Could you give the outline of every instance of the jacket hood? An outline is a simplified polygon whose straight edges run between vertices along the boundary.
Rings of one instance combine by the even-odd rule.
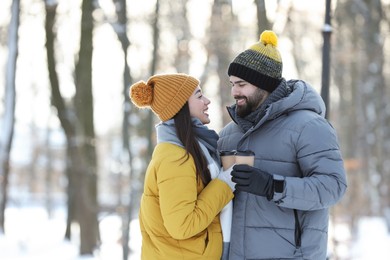
[[[275,102],[270,105],[268,109],[270,119],[280,116],[282,114],[288,113],[299,110],[309,110],[314,112],[324,117],[326,109],[325,104],[322,98],[315,89],[305,82],[301,80],[290,80],[286,82],[291,91],[290,95]]]

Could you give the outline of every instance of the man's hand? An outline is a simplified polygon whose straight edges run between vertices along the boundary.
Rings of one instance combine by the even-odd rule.
[[[274,191],[273,184],[273,175],[269,174],[251,166],[242,164],[234,166],[231,173],[232,177],[232,181],[236,183],[235,187],[237,191],[243,191],[257,195],[267,197],[268,200],[272,200]]]

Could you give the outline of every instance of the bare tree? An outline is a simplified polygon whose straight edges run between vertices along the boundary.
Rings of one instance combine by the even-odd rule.
[[[73,105],[65,103],[60,91],[58,77],[55,69],[56,65],[54,47],[55,33],[53,27],[55,21],[57,2],[45,1],[46,13],[46,20],[45,24],[46,32],[46,43],[49,75],[52,92],[52,104],[56,107],[59,119],[67,140],[67,155],[68,157],[66,169],[68,180],[68,213],[67,228],[65,236],[70,239],[70,224],[75,220],[79,223],[80,229],[80,255],[91,254],[99,242],[99,233],[97,215],[98,211],[97,194],[97,165],[95,145],[96,143],[94,130],[93,113],[92,80],[92,57],[93,47],[92,43],[93,29],[93,21],[92,12],[94,8],[92,1],[84,0],[82,4],[81,33],[79,59],[76,65],[75,78],[76,92]]]
[[[153,38],[153,47],[152,60],[150,70],[150,75],[154,75],[156,73],[158,64],[159,39],[160,27],[159,29],[160,7],[160,1],[156,1],[154,14],[153,15],[152,24]],[[154,133],[154,116],[152,111],[147,111],[148,115],[145,127],[146,127],[146,134],[148,141],[149,139],[146,157],[146,161],[147,163],[150,159],[153,151],[154,143],[152,142],[153,138],[152,137]]]
[[[179,0],[181,1],[176,1],[166,2],[169,6],[169,19],[172,25],[172,31],[176,37],[177,47],[177,51],[174,63],[176,68],[178,72],[188,73],[190,65],[191,57],[189,51],[189,44],[192,37],[190,29],[190,26],[187,15],[187,0]]]
[[[131,85],[132,79],[129,66],[127,62],[128,50],[130,43],[127,33],[127,25],[128,21],[127,16],[127,7],[126,0],[113,0],[115,7],[117,19],[115,23],[113,23],[113,27],[121,44],[123,53],[123,63],[124,67],[123,76],[123,93],[124,99],[123,110],[122,133],[122,147],[125,157],[122,163],[129,163],[130,168],[129,177],[130,184],[133,184],[134,182],[133,158],[130,147],[131,140],[129,119],[131,115],[131,107],[129,95],[129,85]],[[121,200],[119,207],[124,209],[121,211],[122,223],[122,243],[123,259],[127,260],[129,255],[130,223],[132,216],[137,204],[134,202],[135,194],[137,191],[136,187],[130,187],[129,204],[126,206],[122,205]],[[121,191],[119,195],[121,198]]]
[[[382,1],[377,0],[373,1],[357,1],[357,8],[363,21],[361,36],[361,46],[363,47],[365,55],[362,57],[360,65],[360,80],[357,84],[362,103],[360,114],[362,117],[362,124],[361,126],[364,130],[364,139],[366,142],[364,146],[364,157],[369,159],[367,162],[367,171],[372,189],[368,191],[371,198],[371,209],[374,214],[383,215],[382,209],[390,206],[384,204],[385,200],[389,195],[388,190],[390,184],[378,181],[390,173],[388,168],[387,173],[384,166],[389,154],[383,154],[385,141],[384,131],[388,126],[383,124],[390,117],[386,111],[387,104],[386,87],[383,74],[384,54],[384,40],[382,39],[380,30],[383,19],[382,6]]]
[[[76,91],[74,99],[74,104],[77,120],[77,136],[76,145],[79,146],[81,156],[79,160],[81,172],[78,172],[77,193],[79,196],[77,200],[77,218],[80,225],[80,255],[91,254],[99,242],[99,230],[97,216],[98,211],[97,194],[97,172],[96,143],[94,125],[93,105],[92,82],[92,65],[94,20],[92,14],[94,10],[94,1],[88,0],[83,0],[81,7],[82,11],[81,20],[80,48],[77,62],[75,68],[75,81]]]
[[[270,30],[272,27],[272,23],[268,20],[267,15],[266,7],[265,5],[265,1],[263,0],[255,0],[256,7],[257,11],[257,25],[258,30],[257,31],[258,35],[260,35],[262,31],[266,30]]]
[[[68,179],[67,193],[68,197],[67,206],[67,222],[65,234],[65,238],[70,240],[71,236],[71,222],[76,221],[75,217],[76,207],[75,209],[76,201],[75,191],[76,183],[76,176],[73,178],[74,169],[71,168],[76,164],[73,160],[73,158],[79,158],[79,152],[76,146],[72,144],[72,140],[76,140],[75,119],[74,112],[70,106],[66,104],[61,94],[58,76],[56,72],[55,47],[55,40],[56,36],[54,28],[57,6],[57,2],[45,0],[46,19],[45,21],[46,43],[47,60],[48,66],[49,78],[51,89],[51,103],[56,108],[58,117],[65,135],[67,144],[66,162],[66,175]]]
[[[336,43],[337,49],[333,50],[335,82],[340,92],[340,112],[339,119],[342,131],[340,134],[343,148],[349,172],[349,190],[346,197],[341,204],[348,212],[352,219],[356,219],[360,216],[370,214],[384,216],[389,208],[389,181],[390,168],[385,166],[390,148],[388,124],[390,116],[386,111],[389,95],[387,91],[388,87],[384,77],[384,39],[382,38],[381,25],[384,19],[381,0],[371,1],[360,0],[358,1],[338,1],[336,10],[337,32]]]
[[[2,127],[2,133],[0,136],[0,182],[1,186],[0,201],[0,233],[4,232],[5,216],[5,210],[7,202],[7,194],[9,174],[10,154],[13,139],[15,116],[15,106],[16,98],[15,83],[16,67],[18,52],[18,32],[20,20],[20,0],[13,0],[11,8],[11,21],[9,26],[8,43],[8,54],[9,52],[6,74],[5,99],[5,105],[3,122]]]
[[[206,47],[208,57],[204,74],[201,78],[204,83],[207,80],[208,74],[215,72],[219,80],[218,92],[221,106],[220,107],[221,111],[218,113],[222,115],[222,124],[225,125],[231,120],[225,111],[225,107],[231,104],[230,92],[228,86],[230,86],[229,79],[227,75],[227,69],[231,61],[231,52],[233,35],[239,37],[241,31],[237,24],[235,15],[233,13],[231,0],[214,0],[212,8],[212,13],[210,19],[210,25],[208,33],[209,37]]]

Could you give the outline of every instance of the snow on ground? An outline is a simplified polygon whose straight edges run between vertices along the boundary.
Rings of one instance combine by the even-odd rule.
[[[121,231],[121,222],[118,216],[111,215],[103,217],[100,222],[100,227],[102,242],[100,249],[95,252],[93,256],[85,257],[78,256],[78,246],[77,227],[72,227],[72,232],[75,234],[69,243],[63,240],[63,236],[65,229],[65,222],[66,216],[64,210],[55,210],[50,218],[44,208],[36,207],[28,207],[12,208],[6,209],[6,235],[0,235],[0,260],[58,260],[122,260],[122,250],[120,241]],[[362,218],[359,223],[359,228],[356,238],[352,238],[346,225],[341,225],[336,228],[334,234],[342,243],[336,249],[340,257],[339,260],[390,260],[390,235],[387,231],[384,221],[380,218]],[[139,227],[138,220],[133,220],[130,227],[131,233],[130,249],[131,253],[129,260],[140,260],[141,237]]]
[[[357,238],[357,240],[354,245],[353,260],[367,260],[371,259],[380,260],[390,260],[390,235],[388,232],[385,222],[380,218],[362,218],[359,224],[359,228]]]
[[[78,231],[76,226],[72,227],[73,236],[70,242],[64,241],[65,225],[66,216],[64,210],[56,210],[50,219],[44,208],[34,207],[24,207],[22,208],[7,208],[6,212],[5,235],[0,235],[0,260],[54,260],[122,260],[122,249],[120,241],[121,233],[121,219],[117,216],[106,216],[100,222],[100,227],[102,243],[100,249],[95,252],[93,256],[88,256],[80,257],[78,254],[78,247],[79,241],[77,235]],[[133,219],[130,226],[131,233],[130,249],[131,251],[130,260],[136,260],[140,259],[141,238],[138,221]]]

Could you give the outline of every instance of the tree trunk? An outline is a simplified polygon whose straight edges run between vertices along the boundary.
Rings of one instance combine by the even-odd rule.
[[[47,15],[46,23],[47,43],[46,41],[49,74],[52,91],[52,103],[57,108],[58,116],[65,133],[67,141],[67,154],[68,158],[66,166],[66,170],[68,178],[68,214],[67,227],[65,236],[69,239],[71,234],[70,226],[73,220],[77,220],[80,227],[80,255],[92,254],[99,241],[99,233],[97,215],[98,211],[97,194],[97,165],[95,145],[95,138],[93,116],[92,79],[92,57],[93,47],[92,43],[93,31],[93,19],[92,17],[93,5],[92,1],[84,0],[82,4],[81,33],[79,59],[76,65],[75,77],[76,93],[74,103],[75,112],[66,106],[60,92],[58,78],[55,69],[54,43],[55,35],[53,29],[57,4],[50,5],[49,2],[45,2]]]
[[[130,42],[127,35],[127,25],[128,21],[127,16],[127,7],[126,0],[113,0],[116,8],[117,22],[113,27],[121,44],[123,53],[123,62],[124,66],[123,77],[123,91],[124,99],[123,110],[122,133],[122,147],[125,158],[121,158],[123,159],[122,163],[129,163],[129,183],[132,183],[134,171],[133,170],[133,159],[130,148],[131,136],[129,133],[130,128],[129,119],[131,115],[131,104],[129,94],[129,87],[132,81],[129,64],[127,63],[128,49],[130,45]],[[119,208],[124,210],[120,210],[122,221],[122,244],[123,260],[127,260],[129,256],[130,225],[134,208],[131,207],[133,198],[131,194],[134,189],[130,189],[129,202],[126,206],[122,204],[122,191],[118,193],[119,199]],[[122,182],[121,179],[127,175],[123,172],[121,172],[119,186]],[[120,27],[120,31],[116,29]],[[122,167],[122,169],[126,169],[126,167]]]
[[[18,53],[18,32],[20,20],[20,0],[12,0],[11,12],[12,16],[9,28],[8,43],[8,62],[6,70],[5,103],[4,115],[0,139],[0,183],[1,187],[0,200],[0,234],[4,232],[5,216],[5,210],[7,202],[8,194],[9,165],[10,161],[10,154],[12,143],[14,130],[16,94],[15,85],[16,65]]]
[[[154,15],[152,24],[153,38],[153,47],[154,45],[152,56],[152,61],[150,71],[150,75],[154,75],[156,72],[158,63],[159,35],[160,30],[159,27],[160,5],[160,1],[156,1]],[[148,110],[148,114],[146,126],[146,133],[148,142],[148,146],[147,151],[145,162],[149,162],[152,154],[153,150],[155,144],[152,142],[154,133],[154,113],[150,110]]]
[[[263,32],[264,30],[268,30],[272,29],[272,25],[268,19],[266,10],[265,1],[263,0],[255,0],[256,7],[257,11],[257,25],[258,30],[257,33],[259,37],[262,31]]]
[[[51,102],[57,111],[58,118],[65,134],[67,145],[65,172],[68,180],[67,193],[67,217],[65,234],[65,238],[69,240],[71,239],[71,226],[72,222],[76,221],[75,213],[76,211],[76,198],[75,194],[77,180],[75,175],[76,169],[75,170],[77,164],[73,159],[72,154],[77,154],[76,159],[80,154],[75,145],[72,145],[76,139],[75,122],[74,112],[66,104],[60,92],[58,76],[56,70],[55,50],[54,45],[56,35],[54,28],[56,13],[57,3],[45,0],[46,19],[45,21],[46,43],[46,50],[48,65],[48,70],[51,89]]]
[[[189,72],[190,62],[191,59],[189,51],[189,43],[192,37],[189,22],[187,18],[187,0],[179,0],[181,1],[168,2],[169,6],[169,17],[171,17],[170,21],[172,25],[173,30],[176,37],[177,44],[176,48],[177,52],[175,56],[174,66],[178,72],[187,73]]]
[[[354,220],[364,215],[371,214],[378,215],[387,213],[382,211],[388,207],[388,198],[389,182],[385,180],[389,173],[389,169],[384,168],[387,155],[386,148],[389,138],[388,127],[389,115],[385,114],[388,98],[384,76],[383,65],[385,56],[381,28],[381,24],[383,20],[381,1],[345,1],[338,1],[335,16],[337,23],[337,36],[333,51],[335,83],[338,87],[340,100],[339,104],[341,113],[337,113],[341,131],[339,133],[347,170],[349,174],[349,183],[348,192],[340,204],[340,208]]]
[[[219,89],[217,91],[219,95],[220,103],[220,111],[217,113],[222,115],[222,127],[232,120],[231,119],[225,109],[227,106],[232,104],[232,99],[230,93],[230,83],[227,74],[227,69],[231,61],[231,56],[232,34],[239,35],[240,29],[235,27],[236,23],[235,24],[236,19],[232,11],[232,0],[214,0],[212,8],[212,13],[210,19],[210,32],[209,30],[210,39],[207,44],[208,56],[211,61],[215,61],[215,65],[213,68],[218,76],[219,81],[218,85]],[[208,69],[205,73],[211,73]]]
[[[383,214],[382,210],[385,206],[383,196],[388,196],[387,192],[381,193],[389,188],[389,183],[381,182],[386,172],[384,166],[389,154],[383,154],[383,147],[385,140],[383,134],[388,125],[384,125],[386,117],[390,117],[386,113],[386,109],[388,101],[386,98],[386,92],[383,72],[384,56],[383,43],[384,41],[381,36],[381,25],[383,18],[381,0],[370,1],[366,0],[357,4],[357,7],[363,19],[361,38],[361,46],[364,50],[364,56],[361,61],[360,66],[360,80],[358,84],[363,103],[361,109],[361,113],[364,123],[362,126],[364,130],[364,136],[366,151],[365,155],[369,158],[367,172],[369,175],[369,180],[372,187],[368,192],[371,199],[371,209],[374,214]]]
[[[92,254],[99,241],[99,232],[97,216],[98,211],[97,194],[97,177],[96,144],[94,125],[93,105],[92,82],[92,65],[93,43],[93,18],[92,13],[94,9],[92,0],[82,0],[81,28],[79,59],[75,68],[75,83],[76,87],[75,102],[75,108],[77,119],[77,141],[76,145],[80,147],[81,157],[79,158],[80,168],[77,185],[78,193],[80,197],[77,198],[77,216],[80,226],[80,254],[85,255]]]

